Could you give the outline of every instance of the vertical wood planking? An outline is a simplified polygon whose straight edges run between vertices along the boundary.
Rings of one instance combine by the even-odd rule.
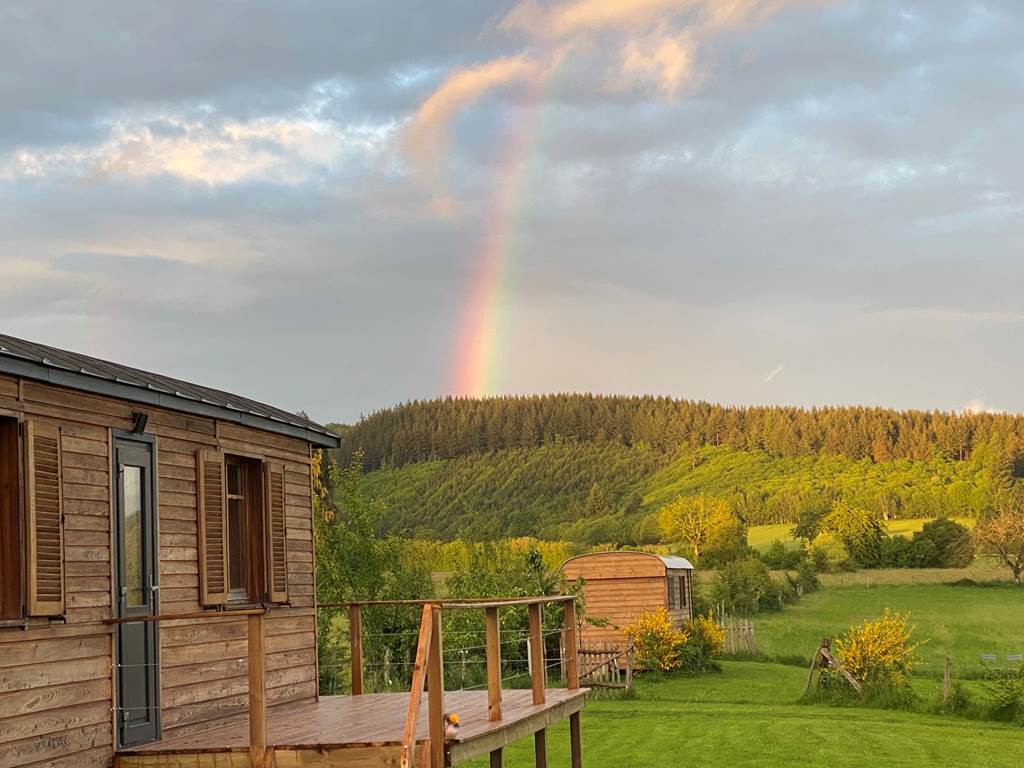
[[[363,691],[363,661],[361,607],[355,604],[349,606],[349,626],[351,657],[351,681],[352,695],[361,695]]]

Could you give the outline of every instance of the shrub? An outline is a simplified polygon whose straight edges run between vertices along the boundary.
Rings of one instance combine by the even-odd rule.
[[[789,549],[781,540],[774,540],[760,557],[767,567],[772,570],[795,570],[805,557],[804,552],[799,549]]]
[[[725,628],[717,624],[710,613],[703,615],[698,615],[687,624],[688,636],[685,646],[683,668],[689,671],[700,671],[714,667],[715,660],[719,658],[724,651],[727,632]]]
[[[916,560],[915,550],[909,538],[899,535],[885,537],[881,544],[881,566],[889,568],[905,568],[914,567]]]
[[[645,611],[632,623],[623,629],[624,633],[634,644],[637,668],[666,672],[676,670],[681,666],[680,647],[685,644],[688,638],[686,632],[674,628],[667,609],[661,608],[652,613]]]
[[[661,608],[653,613],[644,612],[631,624],[624,629],[625,636],[634,642],[637,667],[641,669],[664,672],[679,670],[694,672],[711,669],[724,649],[726,630],[715,623],[710,614],[697,617],[680,630],[674,629],[668,610]]]
[[[1012,721],[1019,716],[1024,716],[1024,666],[1019,666],[1011,669],[995,669],[988,672],[985,686],[989,694],[988,716],[993,720]]]
[[[915,533],[910,541],[910,564],[915,567],[928,568],[961,568],[970,565],[974,558],[974,546],[972,537],[968,529],[952,520],[945,518],[941,518],[926,523],[921,530]]]
[[[844,667],[862,686],[876,692],[909,688],[910,672],[916,663],[915,652],[917,645],[909,641],[914,628],[909,623],[909,616],[885,609],[881,618],[866,621],[850,629],[843,637],[836,640],[837,653]]]
[[[822,522],[822,530],[832,534],[840,541],[851,559],[863,567],[879,567],[882,563],[882,552],[885,532],[876,516],[870,511],[853,506],[841,500],[834,505],[832,511]]]
[[[723,603],[729,612],[747,615],[766,610],[778,610],[781,606],[781,590],[772,580],[765,564],[758,557],[748,557],[731,563],[727,566],[717,571],[712,584],[712,598],[715,603]]]

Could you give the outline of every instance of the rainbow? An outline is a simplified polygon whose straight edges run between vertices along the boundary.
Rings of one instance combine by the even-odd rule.
[[[531,85],[510,136],[500,164],[497,179],[473,262],[473,271],[467,296],[456,331],[454,359],[450,389],[456,396],[479,397],[501,394],[506,360],[505,355],[510,328],[507,298],[511,288],[511,264],[518,245],[517,227],[525,202],[522,192],[533,169],[543,160],[537,147],[542,130],[544,106],[549,73]]]

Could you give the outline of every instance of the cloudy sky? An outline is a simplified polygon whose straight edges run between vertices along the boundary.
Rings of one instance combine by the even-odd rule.
[[[1017,0],[828,0],[382,0],[285,3],[195,2],[54,3],[0,2],[0,331],[228,389],[327,420],[347,420],[399,401],[455,393],[577,391],[665,394],[733,403],[858,403],[945,409],[976,407],[1024,411],[1024,47],[1024,6]]]

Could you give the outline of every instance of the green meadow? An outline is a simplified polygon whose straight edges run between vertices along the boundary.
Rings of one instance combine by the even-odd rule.
[[[940,699],[943,656],[952,656],[954,677],[977,699],[986,696],[985,684],[978,680],[981,653],[1024,653],[1024,589],[1005,582],[974,586],[898,583],[827,587],[776,614],[760,614],[754,622],[762,656],[756,660],[725,660],[720,673],[638,680],[634,699],[590,699],[583,716],[584,765],[593,768],[666,765],[668,760],[702,768],[808,766],[839,768],[870,765],[900,767],[984,765],[988,768],[1021,767],[1022,726],[925,713]],[[853,706],[835,707],[800,702],[808,678],[805,666],[822,637],[839,635],[851,624],[880,614],[885,607],[911,613],[921,661],[913,686],[921,701],[918,711],[896,711]],[[551,765],[568,765],[568,733],[564,722],[548,732]],[[505,765],[531,765],[534,754],[529,738],[508,748]]]
[[[981,755],[987,768],[1020,768],[1020,747],[1024,734],[1020,726],[971,721],[950,717],[852,707],[834,708],[798,703],[808,674],[801,668],[769,663],[726,661],[721,673],[656,681],[638,680],[635,699],[599,699],[589,701],[582,720],[584,766],[591,768],[615,768],[683,764],[700,768],[811,766],[825,768],[876,766],[919,768],[923,766],[977,765]],[[568,765],[568,731],[564,722],[549,730],[550,765]],[[506,752],[506,765],[532,765],[533,754],[532,738],[513,744]],[[471,765],[486,766],[486,760],[477,760]]]

